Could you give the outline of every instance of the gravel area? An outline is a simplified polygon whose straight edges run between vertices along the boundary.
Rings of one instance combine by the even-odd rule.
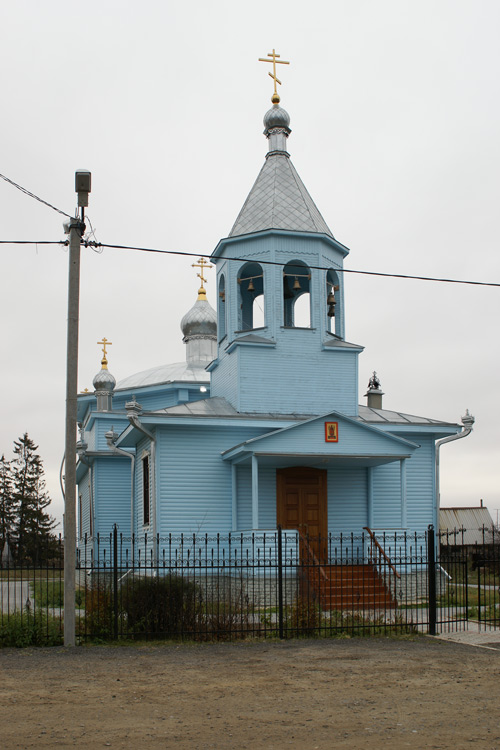
[[[500,748],[500,651],[424,637],[400,638],[328,639],[218,644],[169,644],[152,646],[55,648],[0,651],[0,745],[3,750],[14,748],[173,748],[216,749],[347,748],[422,749]]]

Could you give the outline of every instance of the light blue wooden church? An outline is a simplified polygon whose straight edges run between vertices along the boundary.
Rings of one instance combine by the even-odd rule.
[[[180,322],[186,348],[186,362],[160,366],[128,377],[117,383],[108,370],[105,338],[102,368],[94,380],[95,392],[79,395],[80,440],[78,445],[79,537],[109,534],[115,523],[124,535],[208,534],[275,530],[277,525],[315,537],[340,532],[424,531],[430,523],[438,527],[436,459],[438,441],[471,432],[471,418],[460,425],[383,409],[381,384],[374,373],[367,390],[367,405],[358,405],[358,358],[364,348],[346,340],[343,265],[348,249],[335,238],[295,170],[287,150],[291,119],[276,98],[263,120],[269,149],[263,166],[227,238],[221,240],[210,257],[217,274],[217,312],[206,299],[203,258],[199,262],[201,282],[197,300]]]

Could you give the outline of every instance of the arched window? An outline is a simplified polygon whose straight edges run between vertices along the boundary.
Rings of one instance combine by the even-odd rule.
[[[311,304],[310,287],[311,275],[309,267],[301,261],[292,261],[285,266],[283,274],[283,293],[284,315],[284,327],[290,327],[311,328]]]
[[[334,269],[330,268],[327,272],[326,277],[326,299],[327,321],[327,330],[332,333],[340,336],[340,323],[337,305],[337,293],[340,287],[338,276]]]
[[[244,331],[265,326],[264,283],[262,267],[257,263],[249,262],[242,267],[238,275],[239,297],[240,304],[239,315],[239,330]]]
[[[218,338],[220,342],[226,335],[226,303],[225,280],[224,274],[221,274],[219,281],[218,304],[218,320],[217,322]]]

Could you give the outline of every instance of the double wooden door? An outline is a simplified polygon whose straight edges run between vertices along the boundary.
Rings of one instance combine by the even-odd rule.
[[[309,540],[309,545],[318,559],[323,560],[325,556],[328,524],[327,517],[327,471],[306,467],[292,467],[284,469],[277,469],[277,523],[285,529],[298,529],[304,537]],[[304,543],[301,541],[301,551],[304,552]]]

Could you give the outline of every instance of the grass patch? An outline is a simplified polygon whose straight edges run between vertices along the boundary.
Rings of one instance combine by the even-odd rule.
[[[438,606],[460,606],[477,607],[479,604],[479,594],[481,598],[481,606],[489,604],[497,597],[496,592],[492,589],[480,587],[482,589],[464,585],[457,584],[453,585],[449,585],[447,591],[437,599]]]
[[[51,617],[41,610],[35,610],[25,609],[24,611],[12,613],[0,624],[0,648],[11,647],[20,648],[34,646],[54,646],[63,644],[62,622],[60,618]]]

